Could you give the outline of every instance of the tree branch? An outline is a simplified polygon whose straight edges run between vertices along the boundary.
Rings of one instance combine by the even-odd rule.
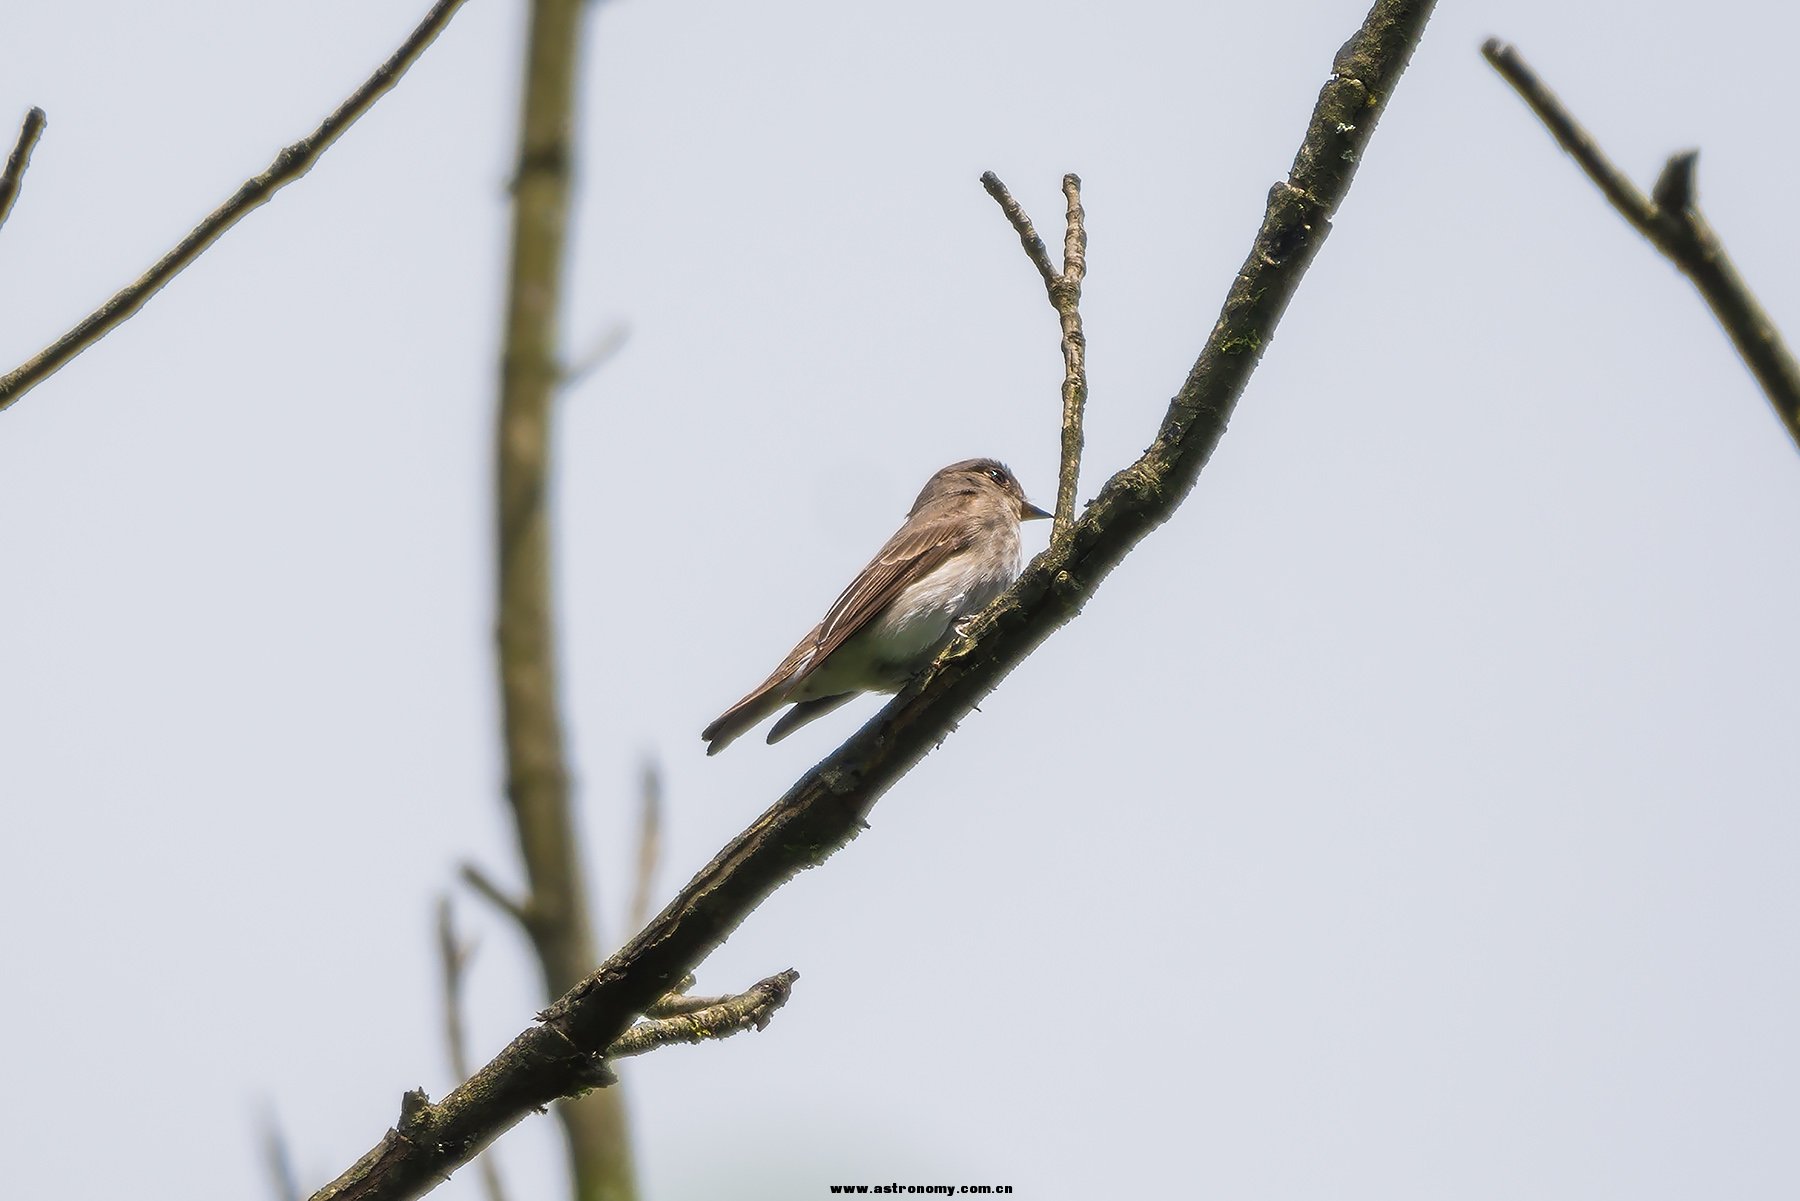
[[[353,94],[327,116],[313,133],[283,149],[265,171],[249,180],[137,280],[119,292],[46,349],[0,379],[0,411],[12,406],[20,397],[137,312],[155,294],[248,213],[268,202],[279,190],[308,172],[323,152],[399,80],[448,23],[466,0],[439,0],[403,44]]]
[[[1061,448],[1058,490],[1051,538],[1061,538],[1073,523],[1083,440],[1083,418],[1088,389],[1085,373],[1085,339],[1079,305],[1085,270],[1086,235],[1078,175],[1066,174],[1062,181],[1067,204],[1063,267],[1059,273],[1052,265],[1045,247],[1022,208],[996,174],[990,171],[981,176],[982,184],[1017,231],[1027,255],[1043,276],[1049,301],[1058,315],[1062,334],[1061,347],[1065,363],[1065,377],[1062,390]]]
[[[1668,159],[1649,198],[1604,155],[1594,140],[1510,44],[1493,37],[1483,44],[1482,55],[1522,98],[1618,212],[1692,281],[1733,343],[1796,444],[1800,448],[1800,365],[1785,345],[1778,330],[1736,270],[1718,238],[1697,207],[1694,174],[1698,151],[1679,152]]]
[[[23,175],[28,167],[31,155],[47,124],[47,117],[42,109],[34,106],[28,111],[15,144],[0,175],[0,226],[4,225],[11,212],[21,188]]]
[[[1425,27],[1432,0],[1377,0],[1361,29],[1337,55],[1288,178],[1272,187],[1263,221],[1247,260],[1232,282],[1219,318],[1145,455],[1110,480],[1080,519],[919,678],[908,684],[877,716],[811,771],[709,863],[645,929],[545,1012],[475,1076],[425,1112],[425,1138],[393,1131],[318,1196],[315,1201],[417,1197],[536,1107],[592,1080],[592,1052],[606,1048],[734,930],[761,901],[798,872],[821,862],[859,833],[873,804],[1046,637],[1073,618],[1101,581],[1143,537],[1171,515],[1192,488],[1346,193],[1373,129]]]
[[[599,958],[571,801],[559,705],[551,580],[552,546],[548,497],[551,475],[553,402],[565,379],[560,360],[563,279],[577,110],[576,91],[589,0],[531,0],[517,169],[513,184],[511,256],[497,426],[497,649],[507,771],[507,790],[529,887],[527,930],[540,966],[547,1001],[559,997],[583,977]],[[632,1201],[636,1194],[628,1125],[621,1092],[611,1090],[555,1107],[566,1134],[575,1201]]]

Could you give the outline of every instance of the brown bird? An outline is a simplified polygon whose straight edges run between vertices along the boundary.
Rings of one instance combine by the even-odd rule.
[[[959,621],[982,610],[1017,578],[1022,568],[1019,529],[1021,521],[1052,516],[1028,501],[1012,472],[994,459],[977,458],[952,464],[931,476],[900,528],[768,679],[701,732],[711,756],[784,705],[793,705],[772,727],[766,740],[771,744],[865,692],[893,692],[929,663]]]

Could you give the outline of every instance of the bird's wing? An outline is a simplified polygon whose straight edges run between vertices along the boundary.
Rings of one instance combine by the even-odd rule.
[[[938,522],[909,523],[900,529],[836,600],[822,621],[798,644],[764,682],[708,726],[701,736],[709,742],[709,754],[715,753],[784,704],[791,688],[864,627],[896,598],[909,583],[927,575],[947,559],[970,544],[971,535],[967,528],[950,527]]]
[[[936,522],[925,522],[902,527],[835,601],[814,632],[811,659],[794,673],[797,680],[857,634],[894,601],[909,584],[924,578],[971,542],[969,529]]]

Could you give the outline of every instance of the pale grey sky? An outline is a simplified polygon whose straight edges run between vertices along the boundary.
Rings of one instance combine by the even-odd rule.
[[[1702,204],[1774,316],[1800,338],[1788,93],[1800,16],[1773,4],[1446,3],[1394,98],[1332,235],[1189,504],[874,813],[872,831],[768,902],[700,973],[710,991],[797,967],[795,998],[766,1032],[625,1065],[648,1197],[806,1201],[834,1182],[1011,1183],[1019,1197],[1681,1198],[1795,1193],[1800,823],[1794,793],[1800,459],[1692,290],[1611,212],[1476,53],[1487,34],[1512,38],[1621,163],[1647,184],[1668,151],[1698,144]],[[404,1088],[445,1091],[430,910],[464,856],[517,877],[501,801],[488,640],[490,427],[522,4],[473,0],[411,74],[304,179],[246,221],[126,326],[0,418],[0,775],[7,829],[0,841],[0,1160],[17,1197],[265,1197],[254,1111],[273,1103],[309,1186],[343,1169],[394,1120]],[[865,701],[771,749],[750,738],[707,761],[697,730],[769,670],[894,525],[931,469],[976,453],[1006,458],[1040,500],[1053,497],[1060,359],[1042,288],[976,177],[990,167],[1053,229],[1065,169],[1086,180],[1092,390],[1084,497],[1143,447],[1208,328],[1361,0],[1230,5],[614,3],[598,9],[587,79],[570,344],[625,320],[631,343],[563,409],[557,499],[568,722],[603,918],[617,937],[638,761],[657,754],[669,781],[663,898],[876,706]],[[10,367],[127,280],[346,94],[418,19],[426,3],[107,3],[0,8],[0,118],[42,104],[52,122],[0,244],[0,355]],[[479,936],[470,1021],[485,1057],[537,1009],[535,972],[505,924],[464,899],[463,923]],[[557,1196],[554,1125],[534,1118],[498,1149],[518,1196]],[[471,1172],[437,1195],[477,1197]]]

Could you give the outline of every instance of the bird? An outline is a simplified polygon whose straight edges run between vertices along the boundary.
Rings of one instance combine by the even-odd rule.
[[[865,692],[892,693],[928,664],[962,620],[982,610],[1016,580],[1022,568],[1020,522],[1053,516],[1027,499],[1015,475],[1003,464],[991,458],[972,458],[943,467],[928,480],[899,529],[764,682],[724,712],[701,732],[710,757],[783,706],[791,706],[767,733],[771,745]]]

